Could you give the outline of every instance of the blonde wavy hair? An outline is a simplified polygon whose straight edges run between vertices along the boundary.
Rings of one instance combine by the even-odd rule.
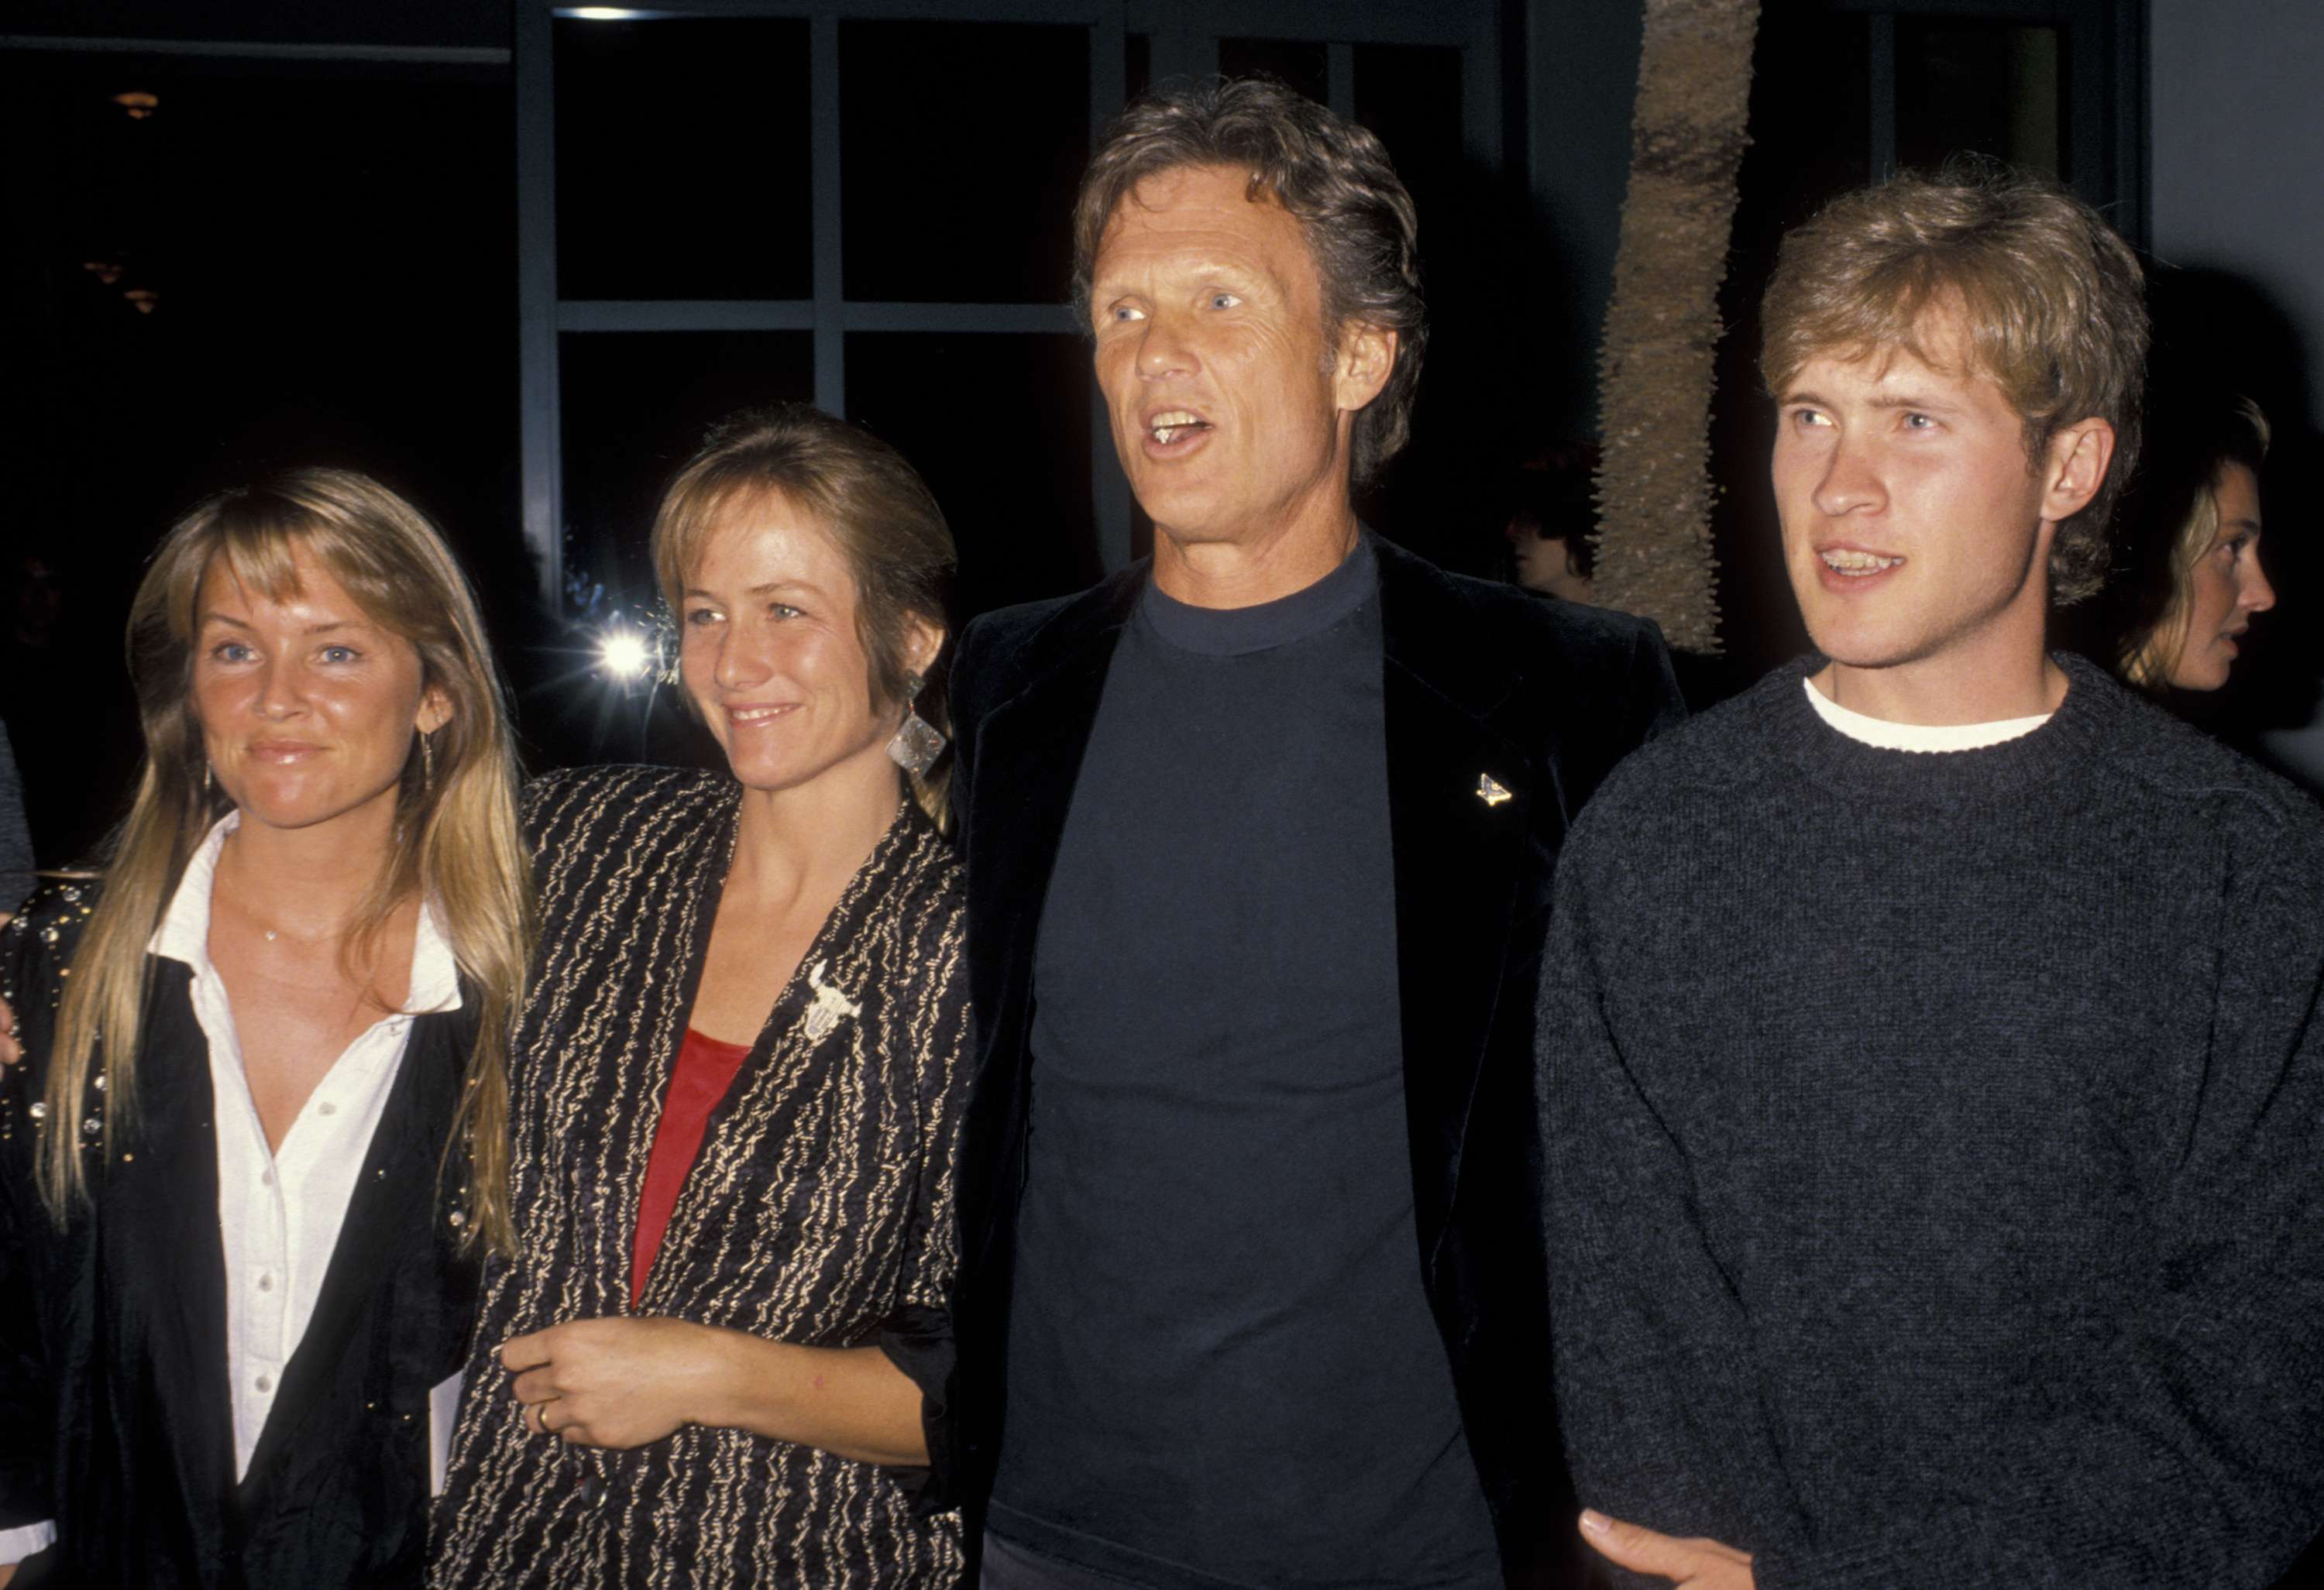
[[[373,620],[415,648],[427,687],[442,690],[453,712],[407,759],[396,801],[397,843],[343,938],[339,953],[350,970],[365,965],[392,912],[417,894],[437,912],[462,976],[479,1000],[479,1020],[446,1161],[466,1149],[468,1181],[460,1194],[465,1240],[509,1249],[506,1054],[510,1025],[522,988],[534,932],[529,868],[515,825],[517,769],[502,685],[468,584],[432,524],[401,498],[362,474],[309,467],[209,498],[180,519],[157,549],[132,604],[126,647],[148,753],[132,808],[116,836],[100,898],[69,965],[46,1088],[51,1130],[41,1147],[38,1181],[58,1221],[89,1192],[78,1135],[61,1125],[78,1120],[95,1070],[101,1065],[106,1091],[102,1142],[107,1150],[134,1120],[141,1025],[149,974],[147,947],[191,857],[228,804],[214,786],[190,694],[199,594],[205,576],[222,563],[246,589],[281,602],[298,591],[294,550],[306,549]]]

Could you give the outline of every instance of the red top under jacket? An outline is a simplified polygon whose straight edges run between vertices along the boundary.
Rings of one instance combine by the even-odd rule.
[[[633,1310],[638,1304],[681,1189],[699,1152],[710,1114],[728,1092],[752,1047],[715,1041],[689,1027],[685,1034],[654,1138],[641,1194],[632,1255],[632,1287]]]

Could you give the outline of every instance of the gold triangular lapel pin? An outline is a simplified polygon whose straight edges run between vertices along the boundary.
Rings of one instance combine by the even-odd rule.
[[[1488,775],[1480,773],[1476,793],[1489,806],[1496,806],[1513,798],[1511,793]]]

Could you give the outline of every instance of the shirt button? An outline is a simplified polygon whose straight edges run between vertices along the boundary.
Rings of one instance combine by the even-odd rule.
[[[262,1393],[270,1393],[273,1388],[273,1381],[270,1374],[261,1374],[255,1378],[254,1384],[257,1391]]]
[[[603,1502],[606,1493],[606,1487],[603,1477],[593,1471],[585,1476],[579,1488],[580,1499],[586,1506],[595,1507]]]
[[[270,1292],[273,1290],[274,1279],[271,1273],[262,1274],[257,1282],[257,1289],[263,1292]]]
[[[261,1181],[263,1186],[270,1188],[273,1187],[275,1183],[275,1172],[270,1169],[262,1172]]]
[[[318,1114],[327,1117],[336,1114],[337,1107],[335,1103],[326,1101],[319,1106]]]

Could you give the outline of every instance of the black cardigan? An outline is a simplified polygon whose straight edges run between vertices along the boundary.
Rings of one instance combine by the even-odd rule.
[[[419,1017],[350,1203],[311,1321],[290,1361],[244,1479],[235,1482],[212,1097],[206,1041],[190,1006],[190,969],[172,960],[152,960],[134,1122],[99,1163],[93,1135],[85,1152],[95,1199],[61,1230],[50,1219],[32,1179],[41,1131],[84,1126],[37,1118],[62,975],[97,889],[69,883],[39,890],[0,939],[0,988],[18,1012],[28,1062],[0,1073],[0,1528],[55,1519],[58,1544],[25,1563],[17,1585],[416,1587],[422,1580],[428,1506],[429,1390],[458,1369],[473,1307],[476,1265],[458,1250],[456,1165],[438,1174],[475,1022],[472,989],[460,1010]],[[92,1088],[84,1120],[103,1111],[105,1094]]]

